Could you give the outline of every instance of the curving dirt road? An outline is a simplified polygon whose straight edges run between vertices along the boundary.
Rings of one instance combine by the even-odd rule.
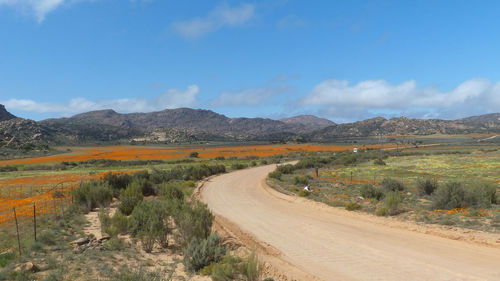
[[[366,219],[357,219],[346,211],[328,207],[299,198],[281,194],[267,187],[264,179],[276,166],[270,165],[235,172],[215,177],[205,184],[201,192],[201,197],[214,213],[237,225],[241,230],[250,234],[258,241],[270,244],[281,253],[281,258],[305,272],[324,280],[500,280],[500,249],[466,242],[453,240],[403,229],[393,228],[378,223],[380,218]]]

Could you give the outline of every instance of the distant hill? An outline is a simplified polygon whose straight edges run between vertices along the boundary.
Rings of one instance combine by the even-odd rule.
[[[300,115],[293,117],[280,119],[280,122],[281,121],[287,124],[294,125],[303,125],[307,128],[314,129],[318,129],[326,127],[333,125],[335,125],[335,123],[327,119],[321,118],[311,115]]]
[[[189,135],[190,139],[201,140],[208,137],[204,140],[275,140],[292,135],[302,130],[304,126],[292,125],[276,120],[261,118],[229,118],[223,115],[207,110],[184,108],[168,109],[162,111],[147,113],[120,114],[112,110],[95,111],[76,115],[69,118],[49,119],[39,122],[42,127],[55,132],[59,135],[82,141],[92,139],[103,141],[107,141],[146,136],[152,132],[157,132],[176,130],[177,133]]]
[[[47,119],[39,122],[18,118],[7,111],[4,106],[0,105],[0,146],[19,146],[24,143],[45,144],[127,143],[132,142],[157,143],[187,143],[212,141],[297,141],[329,142],[339,138],[400,135],[417,135],[500,132],[500,113],[481,115],[455,120],[423,119],[413,119],[405,117],[387,119],[379,117],[351,123],[339,124],[310,115],[304,115],[278,120],[263,118],[230,118],[209,110],[182,108],[146,113],[121,114],[111,110],[103,110],[84,113],[68,118]]]
[[[389,136],[390,135],[420,135],[443,134],[475,133],[496,132],[500,132],[500,121],[498,118],[500,114],[490,114],[485,115],[455,120],[425,119],[412,119],[405,117],[386,119],[382,117],[373,118],[353,123],[349,123],[330,126],[319,130],[314,131],[310,138],[313,141],[328,141],[336,138],[347,137]]]
[[[461,119],[458,121],[462,121],[465,124],[472,125],[470,126],[477,125],[487,127],[491,126],[491,127],[495,128],[499,126],[500,122],[500,113],[493,113],[491,114],[487,114],[478,116],[474,116],[466,118]]]

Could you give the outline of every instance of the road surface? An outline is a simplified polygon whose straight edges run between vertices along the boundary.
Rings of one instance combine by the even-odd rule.
[[[279,193],[269,188],[265,183],[265,176],[276,167],[269,165],[234,172],[213,178],[205,184],[201,192],[202,199],[214,213],[235,224],[243,231],[250,234],[258,241],[268,243],[281,252],[281,258],[303,271],[324,280],[500,280],[500,249],[416,232],[410,230],[387,227],[376,223],[380,218],[358,220],[348,215],[346,211],[328,207],[323,207],[316,203]]]

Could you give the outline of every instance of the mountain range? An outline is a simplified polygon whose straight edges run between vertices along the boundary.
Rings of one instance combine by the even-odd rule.
[[[14,146],[29,142],[36,144],[67,144],[143,142],[150,143],[181,143],[211,141],[302,141],[329,142],[339,138],[399,135],[419,135],[500,132],[500,113],[489,114],[454,120],[426,119],[412,119],[405,117],[387,119],[379,117],[351,123],[337,124],[329,120],[310,115],[304,115],[276,120],[265,118],[230,118],[209,110],[183,108],[162,110],[157,112],[121,114],[111,110],[94,111],[80,114],[67,118],[55,118],[37,122],[17,117],[8,112],[3,105],[0,105],[0,146]]]

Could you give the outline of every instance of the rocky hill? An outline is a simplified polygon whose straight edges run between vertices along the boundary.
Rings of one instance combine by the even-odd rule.
[[[0,148],[5,147],[14,148],[21,147],[25,144],[29,143],[34,144],[40,144],[45,143],[44,139],[44,135],[41,128],[35,121],[26,119],[18,118],[14,118],[8,120],[0,121]]]
[[[321,118],[319,118],[313,115],[301,115],[293,117],[280,119],[280,121],[290,125],[301,125],[305,126],[305,128],[315,129],[319,129],[330,126],[335,125],[335,123],[327,119]]]
[[[175,129],[176,135],[189,135],[190,139],[221,140],[274,140],[293,135],[304,129],[303,125],[288,124],[276,120],[260,118],[229,118],[223,115],[207,110],[184,108],[177,109],[167,109],[159,112],[143,113],[121,114],[111,110],[94,111],[73,116],[69,118],[49,119],[39,122],[42,127],[48,131],[52,131],[60,137],[69,138],[73,141],[90,141],[91,139],[101,141],[109,141],[130,138],[151,137],[152,132],[156,136],[163,131],[167,133]]]
[[[353,123],[349,123],[330,126],[316,131],[310,136],[310,140],[315,141],[328,141],[336,138],[349,137],[385,136],[396,135],[420,135],[443,134],[475,133],[500,132],[500,121],[498,118],[500,114],[491,114],[455,120],[425,119],[412,119],[405,117],[387,119],[380,117],[365,120]]]
[[[481,126],[487,128],[487,127],[496,128],[500,125],[500,113],[495,113],[491,114],[487,114],[478,116],[474,116],[466,118],[461,119],[458,121],[460,121],[467,125],[472,126]]]
[[[183,108],[147,113],[120,114],[112,110],[103,110],[84,113],[68,118],[49,119],[38,122],[15,117],[0,105],[0,142],[2,146],[19,146],[24,143],[45,144],[69,144],[135,142],[156,143],[182,143],[212,141],[300,141],[327,142],[338,138],[401,135],[416,135],[500,132],[500,113],[476,116],[455,120],[423,119],[412,119],[404,117],[387,119],[379,117],[352,123],[336,124],[328,120],[309,115],[305,115],[277,120],[262,118],[230,118],[209,110]]]

